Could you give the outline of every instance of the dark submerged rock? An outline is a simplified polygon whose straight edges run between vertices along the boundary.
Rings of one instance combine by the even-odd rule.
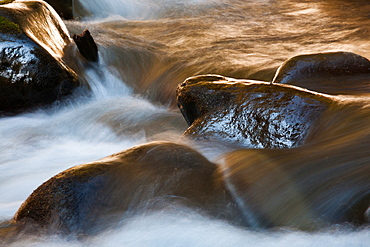
[[[281,227],[292,227],[307,230],[315,230],[330,227],[335,224],[342,224],[356,226],[369,223],[370,195],[370,154],[368,150],[370,139],[369,115],[368,99],[364,97],[354,97],[332,96],[328,108],[316,122],[305,144],[297,148],[285,149],[240,150],[226,154],[220,162],[223,172],[225,181],[234,188],[233,195],[241,210],[249,212],[250,221],[255,222],[255,226]]]
[[[157,142],[135,147],[95,162],[73,167],[53,177],[36,189],[20,207],[14,218],[15,223],[25,227],[32,226],[32,230],[37,229],[48,232],[78,233],[92,233],[100,230],[104,230],[107,226],[116,224],[124,215],[128,216],[146,210],[164,209],[174,204],[178,204],[192,208],[213,217],[240,220],[235,216],[236,210],[222,181],[218,180],[216,166],[194,150],[182,145],[164,142]]]
[[[89,61],[95,62],[98,61],[98,49],[96,44],[94,40],[89,31],[88,29],[84,30],[82,34],[78,35],[73,35],[73,39],[75,42],[79,50],[80,54],[84,57]]]
[[[0,22],[0,114],[12,114],[35,107],[49,104],[71,93],[73,89],[79,86],[77,75],[62,62],[59,56],[63,53],[62,49],[69,42],[69,38],[58,19],[59,17],[53,16],[49,8],[43,2],[35,1],[18,1],[9,5],[0,6],[0,14],[2,22]],[[41,23],[48,23],[49,26],[58,30],[60,37],[55,37],[60,43],[52,43],[52,35],[56,36],[56,33],[50,34],[50,30],[42,30],[38,24]]]
[[[275,85],[265,82],[246,80],[238,80],[215,75],[206,75],[189,78],[177,88],[177,97],[178,105],[183,115],[190,126],[183,135],[197,139],[220,140],[250,148],[283,148],[300,146],[304,142],[312,126],[331,102],[330,98],[294,87],[279,85]]]
[[[73,10],[73,4],[74,4],[73,0],[47,0],[46,2],[52,6],[53,8],[58,14],[60,16],[64,19],[69,20],[69,19],[73,19],[74,15]]]
[[[228,154],[223,157],[224,178],[233,186],[236,200],[242,211],[249,212],[250,221],[254,222],[257,227],[291,227],[306,230],[315,230],[328,227],[334,224],[349,224],[356,226],[369,223],[368,210],[370,206],[370,169],[369,165],[370,160],[365,143],[369,141],[368,137],[356,144],[351,142],[346,144],[334,142],[290,149],[239,150]]]
[[[331,94],[355,94],[370,93],[370,61],[366,58],[350,52],[328,52],[326,53],[308,54],[295,56],[289,59],[280,66],[277,71],[272,82],[273,83],[289,84],[298,86],[319,92]]]

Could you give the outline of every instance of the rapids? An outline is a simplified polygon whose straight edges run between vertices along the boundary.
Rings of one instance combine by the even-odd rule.
[[[187,126],[176,105],[174,88],[188,77],[200,74],[219,74],[223,76],[271,81],[278,66],[288,58],[300,54],[342,50],[356,53],[370,59],[370,44],[368,40],[370,3],[365,0],[335,0],[331,1],[321,0],[166,0],[75,0],[75,13],[80,18],[65,22],[70,34],[78,34],[88,27],[98,45],[100,60],[96,65],[87,64],[79,55],[75,46],[71,45],[65,49],[64,60],[91,89],[91,93],[80,91],[65,101],[56,103],[50,107],[12,117],[0,118],[0,221],[9,220],[29,194],[42,183],[54,175],[72,166],[96,160],[127,148],[153,140],[168,140],[177,142]],[[149,213],[126,219],[119,228],[105,232],[95,236],[77,240],[53,236],[39,237],[21,237],[11,246],[118,246],[334,246],[367,246],[370,241],[370,230],[365,226],[357,230],[347,225],[337,225],[315,232],[304,232],[293,229],[242,229],[214,219],[210,219],[184,208],[173,208],[172,211]],[[328,129],[322,137],[329,145],[322,145],[320,152],[332,151],[334,146],[357,145],[370,155],[369,144],[361,142],[361,136],[370,135],[370,129],[364,120],[362,111],[348,111],[350,124],[341,123],[333,130]],[[201,143],[196,148],[212,161],[217,161],[229,149],[220,145]],[[368,94],[354,97],[342,96],[343,103],[356,105],[360,102],[369,102]],[[343,126],[351,126],[352,135],[340,135],[346,130]],[[336,123],[328,113],[328,122]]]

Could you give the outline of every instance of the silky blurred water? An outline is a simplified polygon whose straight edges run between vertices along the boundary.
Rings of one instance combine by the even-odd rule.
[[[166,140],[177,141],[187,126],[176,105],[174,88],[188,77],[200,74],[220,74],[225,76],[270,81],[277,67],[289,57],[299,54],[343,50],[370,57],[370,45],[368,40],[370,3],[366,1],[343,1],[245,0],[98,0],[78,0],[83,9],[75,9],[80,19],[66,22],[70,34],[77,34],[88,28],[99,45],[99,64],[89,65],[80,57],[75,47],[68,47],[64,59],[92,89],[90,93],[82,92],[61,103],[33,112],[0,119],[0,220],[9,220],[27,196],[42,183],[57,173],[75,165],[95,160],[150,140]],[[55,236],[40,238],[21,238],[11,246],[139,246],[344,246],[368,246],[370,239],[370,230],[365,228],[356,230],[346,226],[338,226],[317,232],[309,233],[291,229],[256,230],[242,229],[181,208],[170,212],[149,213],[125,220],[120,227],[83,240],[70,240]],[[211,160],[215,160],[229,149],[211,144],[202,144],[197,148]]]

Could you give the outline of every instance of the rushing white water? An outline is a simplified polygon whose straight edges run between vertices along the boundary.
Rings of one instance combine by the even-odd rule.
[[[110,56],[123,54],[101,54],[99,64],[86,67],[80,76],[89,84],[93,94],[86,96],[74,96],[66,102],[30,113],[0,119],[0,220],[7,220],[12,217],[20,205],[35,188],[54,175],[72,166],[95,160],[114,153],[151,140],[162,139],[176,141],[185,129],[185,122],[179,112],[157,104],[135,94],[134,88],[128,86],[120,75],[123,65],[116,65],[106,59]],[[367,247],[370,241],[370,230],[366,228],[354,230],[343,226],[335,226],[331,229],[310,233],[289,229],[259,230],[242,229],[224,222],[208,218],[182,208],[178,208],[170,212],[158,212],[141,215],[123,221],[120,227],[83,240],[71,240],[56,236],[50,236],[38,238],[21,238],[10,246],[199,246],[273,246],[280,247],[284,246]],[[209,7],[233,2],[218,0],[144,0],[138,1],[124,0],[106,1],[90,0],[81,2],[84,8],[94,16],[94,22],[69,21],[69,28],[83,26],[98,31],[98,45],[102,45],[103,31],[101,18],[119,14],[123,19],[148,20],[170,16],[174,12],[190,16],[199,15]],[[130,35],[124,36],[119,28],[109,27],[116,39],[107,41],[104,45],[117,41],[117,47],[122,46],[126,53],[135,52],[133,43],[150,47],[145,52],[150,54],[152,48],[172,46],[177,49],[180,44],[187,44],[186,37],[179,38],[172,43],[171,29],[163,36],[164,44],[159,44],[159,39],[150,42],[144,39],[149,35],[144,28],[141,32],[137,26],[144,24],[134,22],[133,27],[138,28],[136,34],[143,39],[133,39]],[[227,46],[232,44],[233,38],[239,42],[244,39],[235,37],[238,28],[220,24],[213,34],[196,37],[195,46],[212,41],[212,51],[198,46],[198,52],[203,52],[204,61],[208,62],[206,54],[216,54],[221,50],[222,45]],[[275,52],[282,48],[268,46],[249,34],[249,39],[256,39],[254,45],[259,52],[244,54],[244,60],[235,55],[235,51],[242,52],[247,45],[239,43],[234,47],[228,47],[227,59],[234,61],[229,66],[234,69],[233,64],[249,64],[249,59],[258,56],[258,66],[266,61],[270,53],[262,54],[262,50],[271,50]],[[225,147],[213,147],[205,144],[200,150],[210,159],[214,160],[225,151]],[[157,75],[169,68],[153,65],[152,72],[147,74],[165,82],[166,77]],[[172,56],[176,59],[192,51],[186,47],[172,53],[166,50],[163,54]],[[265,25],[257,17],[249,23],[258,33]],[[222,31],[232,36],[223,40],[213,41]],[[179,64],[177,72],[183,76],[182,66],[189,57],[182,57],[183,61]],[[195,58],[188,67],[196,65],[193,71],[202,72],[197,66]],[[223,68],[225,60],[221,58],[214,63]],[[356,40],[353,44],[341,43],[340,47],[355,47]],[[312,13],[299,7],[294,13]],[[191,27],[189,33],[203,30]],[[158,60],[167,66],[165,59],[161,56]],[[255,1],[267,6],[270,1]],[[109,52],[109,47],[104,47],[100,52]],[[279,31],[290,28],[281,25]],[[231,17],[227,13],[223,16],[227,19]],[[123,21],[122,26],[130,24]],[[304,45],[295,49],[303,49]],[[197,25],[203,24],[196,20]],[[135,73],[140,74],[141,70]],[[244,1],[250,3],[254,1]]]
[[[102,18],[113,15],[121,16],[127,19],[134,20],[140,19],[141,20],[155,19],[163,15],[165,16],[171,12],[177,10],[184,11],[189,14],[197,14],[200,9],[210,7],[215,4],[223,2],[220,0],[139,0],[135,1],[127,0],[102,0],[104,1],[96,0],[86,1],[80,1],[81,5],[94,17]]]
[[[61,171],[69,167],[101,158],[155,138],[154,135],[168,131],[174,140],[178,139],[180,132],[176,133],[176,127],[160,119],[165,117],[181,118],[180,113],[174,113],[161,106],[156,106],[137,96],[133,95],[132,90],[125,85],[123,81],[119,80],[102,62],[101,66],[104,70],[97,67],[86,70],[85,79],[89,81],[92,92],[91,97],[78,97],[51,108],[38,110],[34,112],[12,117],[5,117],[0,120],[0,136],[2,137],[0,159],[0,194],[2,195],[0,203],[0,216],[3,220],[11,218],[17,209],[30,193],[44,181]],[[152,131],[148,127],[156,121],[162,121],[162,126],[156,131]]]
[[[242,230],[219,221],[211,220],[190,212],[183,211],[175,213],[160,212],[136,217],[129,220],[118,229],[105,232],[100,235],[81,242],[72,240],[67,241],[64,239],[54,236],[38,239],[26,239],[9,246],[53,246],[57,247],[66,245],[71,246],[101,246],[114,247],[123,246],[127,247],[146,246],[150,247],[171,246],[213,247],[234,246],[278,247],[288,246],[295,247],[329,246],[342,247],[354,246],[359,247],[367,247],[370,236],[370,230],[348,231],[344,229],[331,229],[317,233],[310,233],[288,230],[290,229],[271,232],[261,232]]]

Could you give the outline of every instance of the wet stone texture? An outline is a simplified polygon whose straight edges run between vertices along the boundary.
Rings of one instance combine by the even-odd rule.
[[[79,85],[77,75],[54,58],[42,48],[25,36],[12,37],[9,35],[0,34],[0,113],[7,113],[21,111],[25,109],[50,103],[70,93],[73,89]]]
[[[242,207],[244,212],[250,212],[249,217],[256,227],[266,226],[270,227],[283,226],[297,228],[310,231],[325,228],[335,224],[349,223],[355,226],[369,223],[368,211],[370,200],[370,175],[369,158],[366,145],[369,141],[369,134],[341,145],[334,142],[289,149],[269,149],[239,150],[227,154],[222,158],[224,177],[233,187],[235,197],[240,199],[237,204]],[[328,146],[332,147],[329,151]]]
[[[98,48],[93,38],[90,33],[90,31],[86,29],[87,30],[84,30],[82,34],[78,35],[73,35],[73,39],[75,42],[78,48],[81,55],[89,61],[95,62],[98,61]]]
[[[277,71],[272,82],[273,83],[289,84],[298,86],[322,93],[333,94],[361,94],[370,92],[370,61],[366,58],[350,52],[328,52],[326,53],[308,54],[295,56],[289,59],[280,66]]]
[[[264,82],[240,80],[211,75],[194,77],[190,78],[178,87],[177,98],[179,107],[190,127],[185,131],[184,135],[200,140],[205,139],[222,141],[250,148],[286,148],[295,147],[303,144],[309,132],[310,128],[325,110],[330,101],[327,97],[297,88],[280,85],[274,85]]]
[[[74,1],[72,0],[47,0],[46,2],[52,6],[55,10],[61,17],[62,18],[67,20],[72,19],[73,19],[74,15],[73,10]]]
[[[243,224],[238,217],[240,213],[227,190],[221,178],[217,173],[217,166],[209,161],[199,153],[186,146],[167,142],[154,142],[132,148],[97,161],[73,167],[56,175],[37,188],[20,207],[14,218],[14,223],[21,228],[31,228],[30,231],[37,231],[55,233],[91,234],[117,224],[125,217],[150,210],[159,210],[179,205],[193,209],[216,218],[229,220],[235,223]]]
[[[29,27],[26,21],[28,15],[34,15],[38,14],[40,22],[48,23],[46,19],[47,15],[42,15],[44,11],[48,11],[48,8],[42,8],[42,3],[35,1],[27,1],[28,7],[20,10],[16,7],[0,7],[0,17],[4,20],[1,25],[11,25],[18,28],[6,29],[4,28],[0,30],[0,115],[10,115],[24,111],[32,108],[46,105],[61,99],[62,97],[72,93],[73,90],[80,85],[77,75],[62,62],[60,58],[53,55],[45,49],[45,45],[53,47],[58,45],[49,40],[46,45],[42,40],[36,38],[32,39],[23,29],[39,29],[39,33],[45,33],[44,26],[39,26]],[[62,30],[57,29],[61,37],[66,37]],[[69,38],[66,38],[63,43],[67,42]],[[22,6],[23,2],[18,4]],[[56,25],[61,23],[53,23]]]

